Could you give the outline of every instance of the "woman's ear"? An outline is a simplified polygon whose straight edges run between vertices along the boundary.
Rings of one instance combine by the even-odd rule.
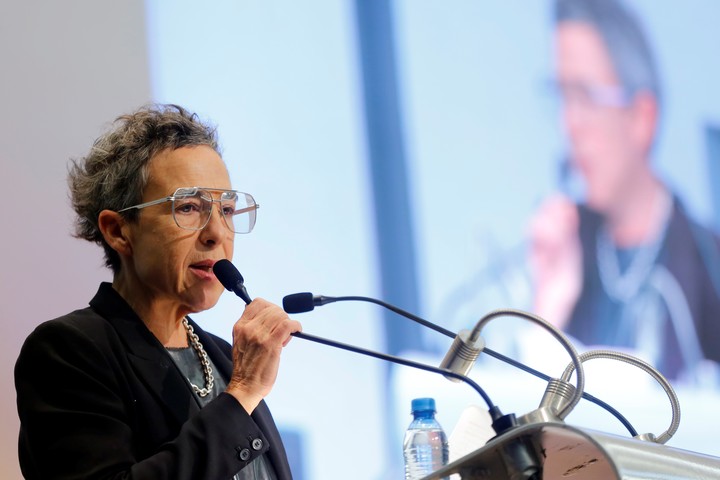
[[[657,134],[657,125],[659,117],[659,108],[657,99],[650,92],[640,91],[636,95],[632,103],[634,118],[634,122],[631,134],[634,135],[635,144],[638,145],[644,155],[649,155]]]
[[[114,211],[108,210],[102,210],[98,217],[98,227],[106,243],[121,256],[127,256],[132,254],[132,244],[128,236],[127,221],[122,215]]]

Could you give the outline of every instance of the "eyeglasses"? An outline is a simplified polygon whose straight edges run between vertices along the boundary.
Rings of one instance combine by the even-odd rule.
[[[214,203],[218,203],[221,214],[226,226],[235,233],[250,233],[254,227],[259,206],[250,194],[237,191],[204,187],[181,187],[176,190],[173,195],[156,200],[125,208],[117,212],[121,213],[133,209],[140,209],[172,201],[172,216],[178,227],[188,230],[201,230],[207,225],[211,217]],[[217,200],[213,198],[212,192],[221,194]]]
[[[631,101],[631,97],[626,90],[619,86],[597,85],[576,82],[550,82],[550,86],[553,92],[561,98],[566,105],[571,105],[583,108],[601,107],[620,108],[627,107]]]

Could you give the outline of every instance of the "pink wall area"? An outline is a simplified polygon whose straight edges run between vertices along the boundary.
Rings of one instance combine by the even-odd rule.
[[[1,266],[0,271],[0,381],[6,392],[0,399],[0,479],[11,480],[21,479],[17,456],[17,435],[19,424],[16,413],[13,380],[13,367],[24,338],[39,323],[85,305],[94,293],[99,281],[111,278],[109,272],[102,265],[101,249],[71,236],[72,217],[65,180],[69,158],[83,155],[106,123],[120,113],[132,109],[150,99],[145,34],[144,10],[142,1],[120,2],[88,0],[74,0],[67,2],[24,2],[5,2],[0,22],[0,64],[2,68],[0,95],[0,176],[2,180],[5,216],[0,237]]]

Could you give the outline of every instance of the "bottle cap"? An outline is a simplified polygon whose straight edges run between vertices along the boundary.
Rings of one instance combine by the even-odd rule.
[[[431,412],[436,413],[435,399],[431,398],[418,398],[412,400],[411,405],[411,413],[431,411]]]

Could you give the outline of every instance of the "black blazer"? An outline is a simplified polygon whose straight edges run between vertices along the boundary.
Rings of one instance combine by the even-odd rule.
[[[186,378],[181,374],[165,349],[110,284],[103,282],[89,307],[41,324],[25,341],[15,368],[15,380],[20,421],[19,456],[22,472],[26,479],[118,479],[227,480],[259,455],[266,454],[280,480],[291,480],[292,476],[282,442],[269,410],[264,401],[249,415],[231,395],[224,393],[200,410]],[[223,377],[229,379],[231,371],[231,345],[192,324],[205,349]]]
[[[715,362],[720,362],[720,269],[720,238],[712,231],[702,227],[691,219],[679,199],[674,196],[671,214],[656,264],[664,266],[679,284],[693,323],[702,356]],[[579,206],[580,222],[580,238],[583,248],[583,287],[566,329],[568,333],[586,345],[602,344],[602,332],[613,328],[606,319],[599,318],[598,312],[602,311],[602,306],[613,302],[605,292],[600,277],[597,256],[597,233],[605,221],[600,215],[584,206]],[[688,358],[684,358],[673,322],[666,311],[663,333],[662,357],[658,366],[661,372],[672,381],[686,368],[696,366],[687,364]]]

